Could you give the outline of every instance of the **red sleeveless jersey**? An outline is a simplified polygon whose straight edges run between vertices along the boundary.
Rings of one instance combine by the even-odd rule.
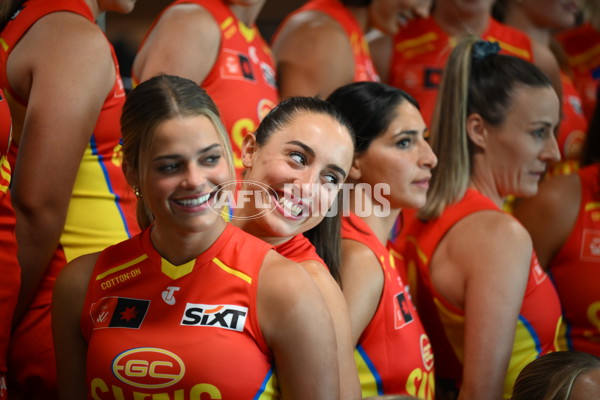
[[[299,263],[306,261],[315,261],[327,267],[324,262],[318,254],[312,243],[302,234],[298,234],[286,242],[276,246],[275,249],[279,254],[294,262]]]
[[[588,21],[580,26],[562,31],[557,34],[556,38],[561,44],[567,56],[567,61],[574,75],[574,83],[582,99],[584,112],[589,121],[592,117],[597,100],[597,91],[600,84],[600,31],[596,30]]]
[[[430,342],[410,297],[400,277],[398,259],[392,261],[389,250],[381,243],[367,224],[354,213],[342,219],[342,238],[346,240],[354,240],[367,246],[371,249],[379,261],[384,275],[384,284],[380,302],[372,319],[363,332],[356,347],[355,354],[362,390],[363,397],[392,394],[406,394],[415,396],[421,399],[433,399],[435,382],[434,376],[433,359]]]
[[[368,44],[357,20],[346,8],[339,0],[311,0],[285,18],[278,31],[283,26],[290,17],[300,12],[311,10],[320,12],[327,15],[340,24],[347,35],[353,51],[355,67],[354,82],[365,81],[381,81],[374,68]]]
[[[393,48],[389,76],[389,84],[404,90],[413,96],[419,103],[421,112],[427,125],[431,124],[432,118],[443,70],[450,54],[456,44],[456,40],[445,32],[431,16],[430,18],[412,20],[396,34],[393,40]],[[528,61],[532,60],[531,42],[525,34],[513,28],[500,23],[489,17],[488,27],[482,35],[483,39],[499,43],[502,53],[519,57]]]
[[[436,367],[438,375],[447,379],[461,380],[464,350],[463,346],[465,322],[464,317],[464,310],[458,308],[445,299],[435,288],[430,277],[430,261],[438,245],[445,235],[457,222],[478,211],[491,210],[502,212],[492,201],[475,190],[469,189],[460,201],[447,207],[439,218],[425,223],[417,219],[414,215],[405,215],[405,226],[396,243],[397,248],[401,249],[410,269],[416,269],[416,284],[411,284],[411,289],[426,329],[431,337],[434,351],[437,357]],[[517,324],[513,348],[504,384],[504,398],[510,398],[516,377],[523,367],[539,356],[558,350],[558,337],[561,324],[561,306],[555,290],[550,280],[538,263],[537,256],[533,253],[531,259],[529,276]]]
[[[221,119],[230,136],[236,170],[239,172],[244,169],[241,161],[241,151],[242,141],[246,134],[254,132],[263,118],[279,101],[276,83],[274,61],[269,47],[255,25],[248,27],[233,14],[224,0],[179,0],[172,3],[169,7],[181,4],[195,4],[201,6],[211,14],[221,30],[220,48],[216,61],[206,78],[201,84],[218,107]],[[162,12],[149,30],[150,33],[162,15]]]
[[[82,332],[89,344],[87,356],[87,381],[90,399],[177,398],[270,399],[279,398],[270,351],[264,341],[257,318],[256,307],[258,276],[265,256],[271,246],[229,224],[216,242],[194,260],[179,266],[174,266],[160,256],[151,244],[150,229],[135,237],[111,247],[102,252],[94,268],[81,317]]]
[[[600,163],[580,169],[578,173],[581,184],[581,200],[577,219],[568,239],[549,265],[549,271],[556,287],[563,306],[564,314],[567,325],[567,345],[571,349],[590,353],[600,357],[600,195]]]
[[[2,271],[2,278],[0,282],[0,321],[5,321],[0,327],[0,379],[6,371],[6,358],[12,318],[20,287],[20,269],[17,258],[17,248],[15,234],[15,216],[8,191],[11,177],[11,167],[8,162],[7,155],[10,141],[12,128],[10,110],[4,94],[0,89],[0,163],[0,264]],[[7,389],[2,387],[2,383],[0,380],[0,400],[5,398]]]

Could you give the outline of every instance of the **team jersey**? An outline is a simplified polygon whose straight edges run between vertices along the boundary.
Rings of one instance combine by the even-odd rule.
[[[202,7],[211,14],[221,29],[220,47],[217,58],[211,70],[201,85],[207,92],[218,107],[221,118],[229,134],[234,157],[235,166],[238,173],[243,169],[241,158],[242,141],[246,134],[254,132],[263,118],[279,101],[276,83],[274,62],[270,48],[261,35],[256,25],[248,27],[233,14],[224,0],[179,0],[172,3],[169,7],[181,4],[195,4]],[[162,13],[154,23],[149,32],[153,29]]]
[[[565,30],[557,34],[556,38],[561,44],[567,56],[567,61],[574,75],[574,83],[582,99],[584,112],[588,119],[591,120],[597,100],[597,90],[600,85],[600,32],[593,27],[589,22],[585,23],[577,27]]]
[[[448,35],[438,24],[433,17],[428,18],[412,20],[395,35],[393,41],[393,48],[389,73],[389,84],[404,90],[413,96],[419,103],[421,112],[428,127],[432,118],[443,70],[451,52],[456,44],[456,39]],[[511,27],[502,24],[490,17],[488,21],[488,26],[481,36],[485,40],[499,43],[502,53],[519,57],[528,61],[532,61],[532,51],[530,39],[523,33]]]
[[[305,261],[316,261],[326,267],[325,263],[317,253],[315,248],[311,242],[302,234],[298,234],[286,242],[279,245],[275,246],[275,250],[281,255],[297,263],[301,263]]]
[[[17,248],[15,234],[15,215],[11,203],[8,190],[11,176],[11,169],[7,156],[11,135],[12,125],[9,107],[2,91],[0,90],[0,198],[0,266],[2,273],[2,278],[0,282],[0,321],[5,321],[0,327],[0,400],[6,399],[6,383],[3,379],[7,369],[6,364],[6,357],[10,334],[11,321],[16,303],[20,286],[20,269],[17,258]]]
[[[553,165],[548,172],[549,176],[559,174],[566,175],[577,171],[583,146],[588,129],[588,123],[582,109],[582,100],[571,78],[565,72],[561,73],[562,93],[562,116],[557,135],[557,142],[561,156],[561,160]]]
[[[436,359],[436,373],[443,378],[456,380],[460,383],[464,350],[465,313],[442,296],[436,289],[431,280],[429,263],[439,244],[446,234],[457,222],[470,215],[479,211],[492,210],[502,212],[492,201],[475,190],[469,189],[461,201],[447,207],[441,216],[426,223],[414,218],[404,218],[405,226],[396,247],[401,249],[410,268],[416,268],[417,275],[416,285],[411,283],[412,294],[423,320],[426,330],[430,334]],[[504,384],[504,397],[510,399],[515,380],[522,368],[537,357],[559,349],[558,342],[561,331],[561,305],[552,283],[540,266],[534,251],[530,261],[529,276],[517,323],[512,352]]]
[[[581,184],[581,200],[577,219],[568,238],[563,246],[552,260],[549,266],[549,271],[557,290],[563,306],[564,315],[567,326],[567,345],[569,349],[586,352],[600,356],[600,291],[598,287],[600,280],[600,165],[597,164],[580,169],[578,173]]]
[[[339,0],[311,0],[285,18],[281,26],[284,26],[289,18],[298,13],[305,11],[317,11],[327,15],[340,24],[348,37],[351,45],[354,57],[355,70],[353,82],[368,81],[373,81],[378,82],[380,79],[375,70],[370,53],[369,47],[359,23],[356,19]],[[275,36],[279,33],[275,32]]]
[[[421,399],[433,399],[435,383],[433,355],[429,339],[409,295],[406,291],[398,271],[398,260],[391,261],[390,252],[378,239],[369,226],[354,213],[342,218],[342,239],[356,241],[370,248],[379,261],[384,275],[384,283],[380,302],[373,317],[361,335],[355,350],[355,355],[363,397],[392,394],[406,394],[415,396]]]
[[[149,228],[141,234],[107,249],[100,254],[93,271],[81,318],[82,334],[88,342],[87,371],[88,398],[93,399],[201,399],[279,399],[279,392],[273,369],[272,355],[265,342],[257,319],[256,304],[258,277],[264,258],[271,246],[229,224],[214,244],[195,259],[176,267],[161,257],[152,245]]]

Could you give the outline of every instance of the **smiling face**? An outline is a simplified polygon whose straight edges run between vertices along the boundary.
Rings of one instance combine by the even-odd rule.
[[[273,189],[266,201],[270,203],[274,211],[259,218],[249,220],[244,229],[261,238],[277,238],[288,239],[313,227],[323,220],[325,214],[335,199],[340,184],[344,182],[352,162],[353,144],[348,129],[328,115],[299,110],[283,128],[274,131],[262,145],[258,145],[254,137],[250,135],[245,138],[242,157],[246,169],[244,177],[245,181],[257,181]],[[245,209],[240,213],[258,213],[249,202],[245,204]]]
[[[490,166],[498,194],[503,197],[511,194],[520,197],[528,197],[537,194],[538,185],[545,172],[548,163],[557,161],[560,156],[554,133],[559,119],[559,102],[555,91],[550,87],[539,88],[524,86],[517,86],[513,91],[511,104],[506,114],[504,122],[498,126],[486,126],[488,131],[485,157]]]
[[[210,193],[215,187],[229,180],[230,176],[223,147],[212,122],[205,116],[171,118],[161,123],[156,130],[153,143],[147,160],[145,180],[141,186],[143,199],[154,216],[155,229],[173,232],[199,232],[207,230],[217,222],[221,217],[208,208],[214,201],[214,192]]]
[[[427,129],[419,110],[408,101],[404,101],[395,108],[394,117],[386,130],[372,141],[367,149],[356,157],[355,162],[357,181],[368,184],[373,187],[377,184],[387,184],[390,188],[389,195],[384,195],[393,209],[412,208],[420,208],[425,202],[432,168],[437,164],[437,159],[426,140]],[[376,189],[371,191],[376,194]],[[356,173],[354,167],[352,173]]]

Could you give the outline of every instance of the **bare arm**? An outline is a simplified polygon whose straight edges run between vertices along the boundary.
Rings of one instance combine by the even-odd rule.
[[[257,310],[263,335],[274,356],[277,376],[282,390],[282,398],[287,400],[324,399],[339,399],[339,375],[335,334],[332,321],[322,296],[310,277],[300,266],[271,251],[266,256],[259,276]]]
[[[343,293],[347,301],[352,327],[353,343],[355,347],[363,332],[375,314],[381,298],[384,282],[384,277],[379,262],[373,252],[365,245],[353,240],[343,239],[342,244],[342,261],[340,272]]]
[[[463,378],[459,399],[499,400],[503,398],[503,386],[512,351],[517,321],[527,283],[532,249],[531,241],[525,229],[510,216],[494,211],[482,211],[467,217],[454,226],[442,241],[433,256],[430,267],[433,283],[438,291],[453,304],[465,310],[465,322]]]
[[[379,31],[372,31],[367,37],[372,59],[377,72],[380,77],[382,82],[389,82],[390,76],[390,66],[393,53],[393,38]]]
[[[56,247],[63,229],[76,175],[84,152],[105,99],[114,84],[116,75],[108,43],[99,28],[82,17],[74,14],[61,12],[46,16],[34,25],[16,47],[8,60],[7,73],[12,86],[28,103],[11,190],[13,203],[17,217],[16,233],[19,247],[18,256],[22,271],[22,286],[15,316],[16,323],[35,292]]]
[[[163,73],[180,76],[193,80],[200,85],[205,79],[212,68],[217,58],[220,46],[220,28],[210,13],[203,8],[193,4],[183,4],[172,7],[165,12],[148,37],[145,43],[136,56],[133,66],[133,75],[142,82],[158,74]]]
[[[341,399],[347,399],[349,400],[361,398],[361,390],[356,365],[353,354],[355,345],[354,344],[351,331],[351,326],[346,302],[338,284],[332,276],[323,265],[315,261],[306,261],[301,264],[311,277],[317,286],[324,299],[333,321],[336,336],[340,374],[340,387]]]
[[[523,224],[530,234],[539,261],[542,268],[547,269],[553,259],[567,240],[575,224],[578,214],[581,201],[581,184],[578,174],[566,176],[557,176],[541,183],[537,195],[531,198],[520,199],[515,203],[513,213]]]
[[[87,397],[86,378],[86,364],[87,344],[82,335],[80,327],[80,320],[87,288],[98,253],[76,258],[64,268],[57,279],[53,295],[52,310],[52,329],[57,361],[59,393],[61,400],[79,400]]]
[[[284,99],[293,96],[318,96],[325,98],[338,87],[352,82],[354,77],[354,58],[349,39],[339,24],[324,14],[312,11],[306,11],[292,18],[281,31],[273,45],[272,49],[277,66],[278,83],[280,98]]]

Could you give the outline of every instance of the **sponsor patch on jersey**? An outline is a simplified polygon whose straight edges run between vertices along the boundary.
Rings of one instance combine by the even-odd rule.
[[[98,302],[91,304],[90,314],[95,329],[112,328],[124,328],[137,329],[141,326],[149,308],[150,300],[116,297],[103,297]]]
[[[219,305],[199,304],[187,303],[181,323],[184,326],[197,326],[221,328],[242,332],[244,327],[249,308],[240,306],[223,304]]]
[[[404,291],[402,291],[395,296],[397,301],[394,303],[395,325],[395,329],[401,329],[401,328],[414,320],[408,297]]]
[[[434,362],[434,357],[432,347],[429,338],[424,332],[420,337],[420,346],[423,363],[428,372],[432,369]]]
[[[542,268],[538,261],[537,257],[535,257],[533,266],[532,271],[533,276],[534,276],[536,284],[538,285],[542,283],[547,277],[547,275]]]
[[[138,388],[153,389],[165,388],[174,385],[182,379],[185,373],[185,365],[181,358],[175,353],[160,348],[146,347],[141,347],[125,351],[116,356],[112,364],[112,370],[115,376],[121,381],[127,384]]]
[[[268,64],[264,62],[261,62],[260,65],[264,81],[269,85],[274,88],[276,88],[276,83],[275,72],[273,68]]]
[[[600,262],[600,230],[584,229],[583,233],[582,242],[580,253],[580,260],[585,261]]]
[[[440,84],[442,78],[443,70],[439,68],[426,68],[424,72],[424,88],[434,89],[438,88]]]
[[[223,52],[224,62],[220,67],[220,76],[224,79],[235,79],[249,81],[255,81],[255,74],[253,66],[248,56],[242,53],[228,49],[224,49]]]

